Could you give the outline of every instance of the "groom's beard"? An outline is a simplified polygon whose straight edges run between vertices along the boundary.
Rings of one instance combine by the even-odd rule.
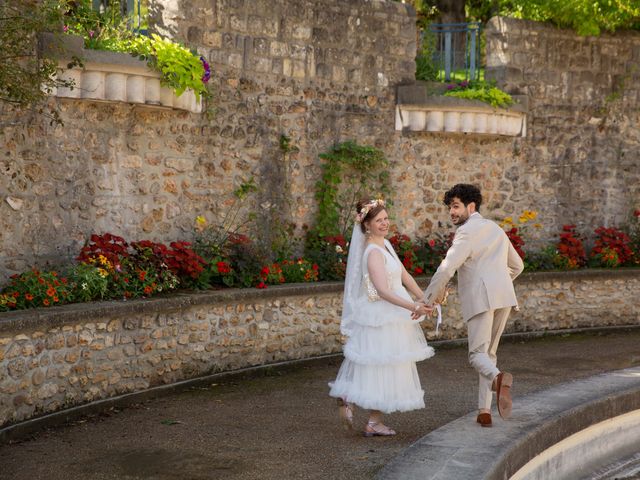
[[[467,211],[466,214],[467,215],[461,215],[457,217],[456,216],[457,220],[453,218],[452,217],[452,222],[453,222],[455,226],[460,226],[464,224],[469,219],[470,215]]]

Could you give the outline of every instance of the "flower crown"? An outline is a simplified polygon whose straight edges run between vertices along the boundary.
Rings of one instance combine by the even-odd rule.
[[[385,202],[381,199],[376,199],[370,201],[363,206],[360,210],[356,216],[355,223],[361,223],[365,219],[369,211],[373,208],[380,206],[385,207]]]

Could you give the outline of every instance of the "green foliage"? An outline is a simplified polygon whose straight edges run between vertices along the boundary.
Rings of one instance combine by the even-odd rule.
[[[390,182],[388,170],[389,163],[382,151],[370,146],[361,146],[352,141],[348,141],[334,146],[328,153],[321,154],[320,158],[326,162],[322,166],[322,177],[316,184],[316,193],[315,197],[318,204],[318,213],[314,232],[319,238],[335,235],[341,235],[345,236],[352,226],[356,203],[366,194],[376,197],[381,196],[388,196],[390,192]]]
[[[205,70],[200,58],[185,47],[179,44],[153,33],[150,37],[138,36],[131,40],[123,43],[123,50],[147,60],[150,66],[162,73],[163,84],[173,89],[179,97],[186,89],[190,89],[195,93],[197,100],[203,95],[206,99],[209,95],[206,84],[202,80]]]
[[[105,11],[101,13],[93,9],[90,1],[84,0],[71,3],[65,15],[64,31],[69,34],[83,37],[85,48],[97,50],[124,51],[125,43],[135,38],[136,34],[128,27],[129,19],[121,14],[119,0],[112,0]]]
[[[151,68],[161,72],[163,85],[173,89],[178,96],[189,88],[194,92],[198,100],[202,97],[207,98],[211,96],[205,81],[205,67],[198,54],[178,43],[155,34],[149,37],[135,33],[129,27],[132,18],[121,16],[118,0],[112,1],[105,12],[99,13],[93,10],[89,0],[74,2],[74,6],[66,15],[65,30],[69,33],[83,36],[86,48],[128,53],[146,60]]]
[[[450,85],[449,90],[445,92],[445,96],[449,96],[454,97],[473,100],[478,100],[489,104],[495,107],[506,107],[514,103],[511,96],[493,85],[483,81],[477,81],[475,82],[461,82],[455,85]]]
[[[71,268],[68,273],[67,277],[73,288],[72,297],[71,301],[78,302],[84,302],[103,299],[107,297],[109,284],[108,275],[107,271],[93,264],[83,263],[79,263]]]
[[[6,311],[14,309],[22,309],[29,308],[46,307],[63,304],[68,302],[71,294],[71,286],[65,278],[59,277],[58,273],[54,271],[41,271],[34,269],[18,275],[12,276],[9,284],[4,288],[0,294],[0,311]]]
[[[62,17],[66,7],[66,1],[45,0],[41,1],[29,0],[0,2],[0,101],[16,105],[22,108],[36,108],[39,113],[50,116],[55,123],[61,123],[58,112],[54,107],[46,107],[44,103],[51,91],[57,87],[73,88],[73,82],[59,80],[54,77],[59,63],[56,60],[39,55],[37,47],[37,33],[44,32],[58,31],[62,22]],[[70,67],[76,64],[75,60]]]
[[[573,28],[579,35],[598,35],[603,31],[613,32],[622,29],[640,29],[640,3],[636,0],[487,0],[467,0],[467,11],[470,16],[486,22],[493,15],[508,16],[539,21],[549,21],[561,27]]]
[[[423,30],[422,44],[418,52],[416,59],[416,79],[424,81],[434,81],[438,79],[439,71],[438,66],[433,62],[434,54],[436,50],[436,36],[429,30],[428,25]]]

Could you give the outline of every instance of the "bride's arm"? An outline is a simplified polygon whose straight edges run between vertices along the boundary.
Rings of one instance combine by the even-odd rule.
[[[368,271],[370,279],[377,291],[379,297],[393,304],[404,308],[412,312],[417,312],[420,308],[420,304],[409,301],[397,295],[389,288],[383,254],[378,250],[373,250],[368,254],[367,263]]]
[[[423,295],[423,290],[419,286],[411,274],[409,274],[403,264],[402,269],[402,283],[413,296],[413,297],[421,300]]]

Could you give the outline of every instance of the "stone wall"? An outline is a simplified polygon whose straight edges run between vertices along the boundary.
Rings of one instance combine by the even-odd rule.
[[[592,232],[594,227],[622,225],[629,222],[631,209],[640,205],[640,36],[637,32],[620,32],[593,37],[580,37],[573,32],[534,22],[494,17],[487,26],[487,78],[494,78],[509,92],[529,96],[528,138],[522,145],[519,165],[509,173],[508,178],[517,178],[521,188],[512,195],[511,200],[521,203],[525,198],[543,213],[543,220],[553,224],[576,223],[581,232]]]
[[[426,236],[435,231],[444,233],[448,217],[439,199],[454,182],[477,182],[486,194],[484,213],[493,218],[519,214],[524,209],[539,209],[547,240],[565,223],[579,223],[581,231],[622,222],[632,206],[640,204],[639,130],[637,82],[629,81],[617,96],[606,96],[626,73],[635,78],[630,66],[638,57],[640,34],[624,34],[585,39],[568,32],[526,22],[494,20],[487,28],[489,73],[514,92],[531,96],[527,138],[435,133],[403,133],[394,131],[395,87],[414,79],[415,13],[403,3],[381,0],[157,0],[151,2],[151,17],[158,30],[196,47],[213,65],[211,116],[134,105],[52,98],[61,111],[64,126],[51,126],[46,118],[0,105],[0,196],[0,277],[36,266],[73,259],[90,234],[109,232],[134,240],[170,241],[190,238],[195,217],[202,214],[215,223],[230,207],[233,189],[253,176],[261,189],[250,205],[260,219],[256,236],[268,239],[276,236],[278,227],[292,221],[298,234],[316,211],[313,194],[320,163],[318,156],[336,142],[352,139],[381,148],[390,160],[395,204],[391,214],[399,230],[413,236]],[[280,135],[286,135],[299,150],[285,158],[279,148]],[[553,47],[561,40],[574,55],[562,59]]]
[[[125,302],[102,302],[0,314],[0,425],[7,425],[38,415],[101,399],[217,372],[287,360],[302,359],[341,351],[339,320],[342,304],[342,283],[275,287],[264,290],[231,290]],[[512,314],[507,332],[523,332],[617,325],[637,325],[640,319],[640,306],[636,300],[640,282],[640,270],[524,274],[516,281],[521,310]],[[463,338],[467,335],[454,291],[444,309],[444,322],[439,339]],[[434,339],[433,320],[422,323],[429,339]]]

